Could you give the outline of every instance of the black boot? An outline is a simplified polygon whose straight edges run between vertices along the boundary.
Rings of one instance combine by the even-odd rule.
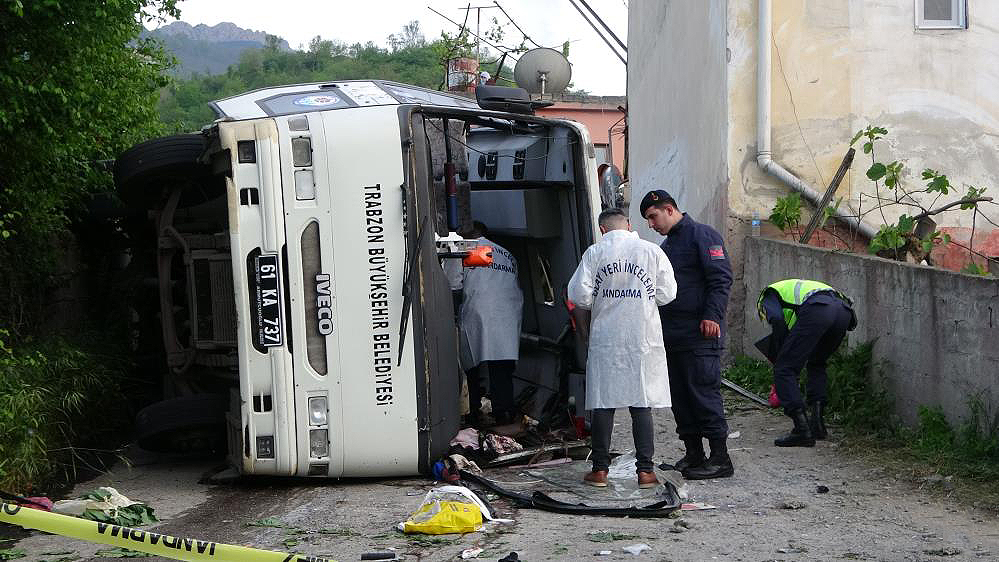
[[[683,441],[685,445],[685,455],[673,465],[666,463],[659,465],[660,470],[675,470],[682,473],[690,468],[702,465],[706,460],[702,440],[699,436],[695,438],[684,438]]]
[[[786,413],[792,419],[794,426],[789,434],[774,440],[775,445],[781,447],[794,447],[798,446],[807,447],[811,447],[815,445],[815,440],[809,428],[809,424],[803,408]]]
[[[817,440],[825,440],[829,436],[824,421],[824,412],[825,402],[818,401],[811,404],[811,410],[809,420],[809,427],[813,437]]]
[[[682,471],[682,475],[689,480],[698,480],[731,477],[734,473],[734,467],[728,454],[727,449],[726,438],[709,440],[711,451],[710,457],[701,465]]]

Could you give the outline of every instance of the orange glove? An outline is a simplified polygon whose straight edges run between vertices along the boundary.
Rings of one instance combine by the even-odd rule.
[[[480,246],[473,248],[469,251],[469,255],[463,259],[463,266],[468,267],[487,267],[493,264],[493,248],[490,246]]]

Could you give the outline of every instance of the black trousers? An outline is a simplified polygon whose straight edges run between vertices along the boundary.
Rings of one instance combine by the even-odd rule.
[[[711,349],[695,349],[673,352],[667,351],[667,364],[673,414],[676,422],[678,435],[681,440],[702,438],[713,439],[727,439],[728,431],[720,389],[721,383],[721,370],[720,351]]]
[[[513,374],[516,364],[515,360],[497,360],[495,361],[485,361],[466,371],[468,386],[470,410],[473,416],[477,416],[481,406],[482,390],[481,373],[484,368],[488,374],[491,404],[494,418],[501,422],[511,421],[515,411],[513,388]]]
[[[799,387],[798,377],[803,367],[807,367],[807,398],[809,403],[827,401],[827,376],[826,367],[828,359],[842,343],[852,319],[852,313],[845,304],[838,302],[806,302],[796,311],[797,320],[788,334],[778,353],[774,367],[774,380],[777,394],[786,414],[805,407]]]
[[[632,421],[632,433],[636,451],[636,471],[649,472],[653,471],[654,439],[654,431],[651,408],[643,408],[629,407]],[[615,409],[611,408],[592,410],[591,429],[591,443],[593,470],[605,470],[609,468],[610,458],[609,454]]]

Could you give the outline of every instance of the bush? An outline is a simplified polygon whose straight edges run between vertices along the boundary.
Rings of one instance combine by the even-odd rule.
[[[830,358],[828,366],[828,416],[842,427],[847,437],[862,438],[855,441],[867,447],[880,445],[903,452],[905,456],[916,460],[930,470],[958,475],[993,484],[999,481],[999,414],[991,411],[981,395],[970,398],[970,417],[957,427],[949,423],[942,409],[919,406],[919,424],[914,428],[904,428],[893,413],[892,399],[887,390],[881,365],[873,360],[873,341],[850,348],[844,345]],[[746,356],[738,356],[725,370],[724,377],[764,396],[768,395],[772,379],[772,370],[769,363]]]
[[[75,478],[78,464],[93,456],[80,447],[99,446],[109,437],[109,431],[122,422],[123,402],[120,391],[121,371],[107,367],[109,359],[60,339],[41,342],[26,342],[13,351],[4,345],[6,333],[0,329],[0,489],[25,494],[49,489]]]
[[[880,370],[871,373],[873,341],[850,348],[844,345],[830,357],[827,370],[828,378],[827,388],[828,394],[827,413],[837,422],[853,432],[883,432],[892,427],[891,407]],[[768,397],[773,381],[773,370],[768,362],[747,356],[737,356],[726,369],[724,374],[726,378],[764,397]],[[806,376],[803,371],[798,383],[803,383]]]
[[[768,362],[743,355],[735,356],[723,373],[724,377],[733,382],[765,398],[769,395],[771,385],[773,381],[772,369]]]
[[[995,418],[989,420],[986,415],[986,407],[980,397],[971,399],[971,416],[956,428],[950,424],[941,408],[929,408],[922,405],[919,409],[919,425],[905,435],[913,451],[920,458],[946,472],[993,484],[999,481],[999,438]]]

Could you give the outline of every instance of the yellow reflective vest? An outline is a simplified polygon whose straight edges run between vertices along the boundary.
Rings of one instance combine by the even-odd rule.
[[[796,309],[811,296],[820,292],[830,292],[842,299],[848,304],[852,304],[852,300],[843,293],[828,285],[817,281],[798,279],[788,279],[773,283],[762,291],[758,300],[758,311],[761,319],[766,320],[766,316],[763,306],[763,299],[769,289],[776,292],[780,299],[787,328],[790,329],[796,321]]]

